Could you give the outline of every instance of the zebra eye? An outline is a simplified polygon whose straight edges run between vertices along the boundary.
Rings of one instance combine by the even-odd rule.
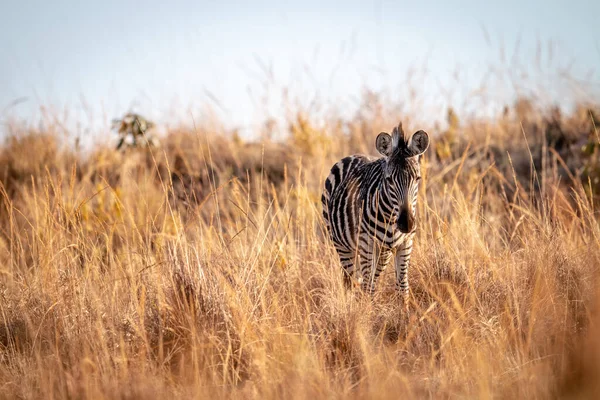
[[[415,179],[417,182],[421,180],[421,176],[417,176]]]

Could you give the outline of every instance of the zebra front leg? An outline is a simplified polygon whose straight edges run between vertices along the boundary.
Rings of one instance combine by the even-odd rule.
[[[366,293],[373,294],[375,286],[376,261],[379,257],[379,249],[374,240],[364,233],[359,241],[359,264],[361,280],[361,289]]]
[[[346,289],[350,289],[352,286],[352,279],[354,271],[354,254],[350,252],[342,251],[338,250],[339,255],[342,268],[343,279],[344,285]]]
[[[401,295],[406,309],[408,309],[409,283],[408,280],[408,269],[412,250],[413,242],[412,238],[408,239],[397,248],[395,257],[396,279],[396,288]]]
[[[377,262],[373,271],[370,284],[370,292],[372,296],[375,291],[375,287],[377,282],[380,275],[387,267],[390,263],[392,259],[393,253],[391,249],[389,248],[378,247],[376,252],[377,256]]]
[[[370,278],[373,265],[373,254],[374,250],[373,245],[373,240],[367,235],[363,233],[360,236],[358,242],[358,263],[360,278],[361,289],[365,292],[369,289]]]

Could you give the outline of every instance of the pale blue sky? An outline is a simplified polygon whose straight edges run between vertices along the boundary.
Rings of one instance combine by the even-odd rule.
[[[70,110],[71,119],[104,123],[132,109],[163,122],[174,122],[178,118],[189,118],[189,108],[196,110],[209,103],[230,127],[249,128],[269,114],[277,116],[283,113],[282,88],[288,88],[289,96],[308,106],[315,98],[322,104],[336,104],[342,113],[355,111],[362,88],[384,90],[395,100],[403,99],[408,67],[428,72],[416,81],[422,97],[436,119],[444,115],[442,105],[451,100],[469,103],[473,91],[486,75],[489,66],[501,62],[501,46],[506,49],[504,68],[512,69],[511,58],[517,46],[519,63],[549,86],[554,101],[563,101],[556,73],[562,68],[571,68],[570,75],[591,81],[591,89],[600,83],[600,1],[481,1],[465,0],[443,1],[297,1],[144,1],[2,1],[0,8],[0,119],[8,115],[37,116],[40,104]],[[535,68],[537,42],[543,42],[542,69]],[[506,83],[491,87],[488,96],[502,98]],[[10,107],[16,99],[27,98],[25,102]],[[270,79],[261,64],[273,72]],[[453,80],[455,71],[459,71],[458,80]]]

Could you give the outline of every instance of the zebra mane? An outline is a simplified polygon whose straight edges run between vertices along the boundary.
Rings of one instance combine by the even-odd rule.
[[[408,139],[405,134],[402,125],[401,121],[396,128],[395,126],[391,134],[392,138],[392,147],[393,151],[399,150],[403,152],[407,149],[408,145]]]

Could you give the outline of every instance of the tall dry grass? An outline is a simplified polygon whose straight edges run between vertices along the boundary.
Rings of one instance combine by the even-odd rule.
[[[247,143],[229,132],[182,128],[171,131],[162,148],[118,153],[102,147],[85,156],[65,146],[50,127],[44,132],[15,127],[0,152],[0,395],[5,398],[336,398],[590,398],[599,391],[600,356],[597,278],[600,254],[595,175],[597,122],[589,108],[558,118],[534,108],[519,116],[517,105],[493,120],[461,120],[451,111],[447,128],[432,132],[432,146],[424,159],[417,239],[409,273],[411,285],[410,316],[406,316],[393,290],[393,270],[384,273],[374,300],[344,290],[336,254],[324,234],[319,203],[322,180],[338,157],[356,152],[372,153],[375,134],[396,124],[399,117],[377,105],[351,119],[316,123],[306,114],[289,121],[287,141]]]

